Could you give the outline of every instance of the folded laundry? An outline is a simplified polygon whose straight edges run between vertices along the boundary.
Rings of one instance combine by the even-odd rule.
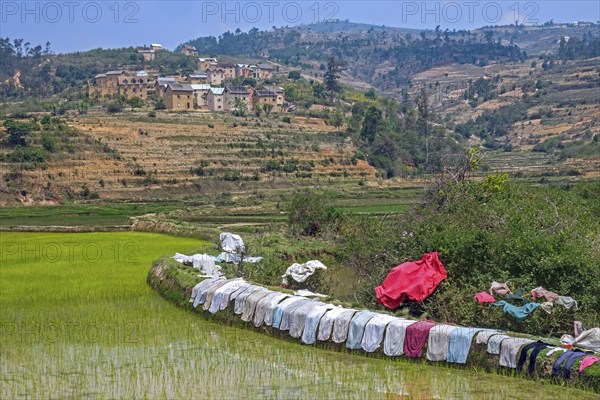
[[[409,357],[414,358],[421,357],[423,348],[427,340],[429,331],[437,324],[428,320],[424,320],[415,323],[407,327],[406,330],[404,348],[404,354]]]
[[[501,342],[500,359],[499,364],[504,367],[515,368],[517,367],[517,356],[521,347],[535,341],[527,338],[516,338],[512,337],[505,339]]]
[[[446,361],[449,345],[450,337],[452,333],[456,328],[455,326],[440,324],[430,328],[427,345],[426,359],[430,361]]]
[[[404,346],[406,331],[407,327],[417,322],[413,320],[397,319],[390,322],[386,330],[384,342],[384,354],[391,356],[400,356],[404,354]]]
[[[373,352],[379,348],[383,339],[384,333],[386,328],[389,323],[397,319],[396,317],[384,314],[379,314],[374,317],[366,324],[361,344],[362,349],[368,352]]]
[[[348,332],[348,336],[346,342],[346,347],[349,349],[360,349],[366,324],[373,318],[378,315],[377,313],[365,310],[356,313],[352,319],[349,326]]]
[[[488,303],[492,302],[492,303],[496,301],[494,297],[489,294],[485,292],[478,292],[474,297],[478,302],[480,304]]]
[[[464,327],[458,327],[452,331],[450,336],[447,357],[446,359],[448,362],[465,364],[467,360],[470,349],[473,336],[480,330],[480,328]]]
[[[516,319],[518,323],[519,322],[523,321],[526,317],[530,315],[534,310],[540,306],[540,304],[534,302],[523,305],[525,306],[518,307],[506,302],[506,301],[502,300],[492,304],[500,307],[502,305],[504,313],[509,315]]]

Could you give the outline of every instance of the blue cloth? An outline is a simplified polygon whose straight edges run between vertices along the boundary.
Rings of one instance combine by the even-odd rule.
[[[504,313],[509,315],[516,319],[519,322],[521,322],[528,316],[537,308],[541,305],[535,302],[529,303],[521,307],[517,307],[503,300],[492,304],[500,307],[502,305]]]
[[[347,340],[346,341],[346,347],[349,349],[360,349],[362,344],[362,340],[364,332],[365,327],[369,320],[378,315],[377,313],[365,310],[363,310],[355,314],[350,323]]]
[[[521,351],[517,365],[517,370],[521,371],[522,370],[527,357],[528,350],[532,350],[530,357],[529,366],[529,371],[530,373],[534,372],[536,359],[539,352],[545,348],[549,347],[548,345],[540,341],[538,341],[529,344],[523,347]]]
[[[306,344],[312,344],[316,342],[317,336],[317,330],[320,321],[323,316],[329,309],[333,308],[333,306],[328,304],[316,307],[307,315],[303,332],[302,337],[302,342]]]
[[[557,360],[553,365],[552,372],[552,376],[557,376],[559,375],[562,364],[565,363],[565,369],[564,373],[565,377],[571,376],[569,371],[567,376],[567,372],[573,364],[577,358],[578,358],[586,354],[581,351],[577,350],[575,351],[568,351],[563,353]],[[569,365],[567,369],[567,364],[571,359],[573,357],[573,361]],[[565,362],[566,359],[566,364]]]
[[[447,360],[448,362],[465,364],[469,353],[473,336],[482,329],[476,328],[458,327],[450,333],[449,344],[447,356]]]
[[[571,355],[566,362],[564,367],[563,368],[563,374],[564,378],[569,379],[571,374],[571,368],[576,361],[586,355],[586,353],[580,351],[576,351],[571,354]]]

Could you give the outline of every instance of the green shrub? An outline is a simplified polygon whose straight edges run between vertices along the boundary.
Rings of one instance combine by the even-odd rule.
[[[302,235],[309,236],[313,236],[336,232],[344,218],[343,214],[340,210],[329,204],[329,200],[324,196],[309,192],[298,192],[294,196],[290,204],[288,222],[293,234],[297,236]]]
[[[45,156],[44,151],[36,147],[25,147],[17,145],[13,152],[10,154],[9,159],[11,162],[28,163],[40,164],[45,162]]]

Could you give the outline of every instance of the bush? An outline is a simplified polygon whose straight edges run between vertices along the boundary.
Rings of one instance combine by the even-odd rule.
[[[149,112],[148,113],[148,117],[152,118],[156,118],[157,115],[155,111],[151,111]]]
[[[106,106],[106,111],[109,113],[118,113],[123,111],[123,105],[119,102],[112,102]]]
[[[8,159],[12,162],[29,163],[33,163],[37,164],[45,162],[45,156],[44,151],[36,147],[25,147],[18,145],[10,155]]]
[[[54,138],[50,135],[46,133],[45,132],[42,136],[42,146],[46,151],[50,152],[54,152],[56,148],[56,142]]]
[[[288,222],[293,234],[297,236],[303,235],[308,236],[313,236],[331,234],[337,232],[341,223],[344,218],[343,214],[340,210],[329,204],[328,199],[324,196],[308,192],[297,192],[290,203]]]

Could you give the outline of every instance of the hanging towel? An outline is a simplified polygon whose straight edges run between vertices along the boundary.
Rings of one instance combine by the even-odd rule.
[[[432,321],[424,320],[411,325],[407,327],[405,336],[404,353],[407,357],[416,358],[421,357],[423,348],[427,340],[429,332],[436,324]]]
[[[541,305],[534,302],[526,304],[520,307],[515,306],[503,300],[492,304],[498,306],[502,306],[504,313],[511,316],[517,320],[517,322],[521,322],[528,316],[537,308]]]
[[[210,307],[212,303],[214,296],[215,292],[219,289],[234,281],[233,279],[229,280],[225,280],[219,284],[211,285],[210,289],[206,291],[206,297],[204,302],[203,307],[204,310],[208,310]]]
[[[259,327],[264,323],[266,323],[267,314],[269,309],[271,311],[270,315],[272,319],[272,312],[276,306],[270,307],[271,303],[277,304],[289,295],[283,293],[277,292],[272,292],[258,301],[253,320],[255,327]]]
[[[347,309],[340,313],[334,322],[333,330],[332,335],[332,339],[334,343],[341,343],[346,341],[348,334],[350,322],[354,315],[357,311],[353,309]]]
[[[502,283],[495,281],[492,282],[489,292],[491,296],[495,294],[499,295],[504,296],[511,293],[510,288],[509,290],[507,283],[509,282]]]
[[[491,302],[492,303],[496,301],[494,297],[489,294],[485,292],[478,292],[474,297],[478,302],[480,304],[489,303]]]
[[[281,320],[279,325],[279,329],[283,331],[289,331],[291,318],[296,311],[298,309],[307,305],[312,308],[312,300],[305,299],[305,300],[293,303],[284,309],[282,313]]]
[[[360,349],[366,324],[373,318],[379,314],[367,310],[363,310],[356,313],[350,322],[348,332],[348,336],[346,342],[346,347],[349,349]]]
[[[578,371],[580,373],[581,373],[587,368],[597,362],[600,362],[600,357],[591,356],[587,356],[585,357],[584,357],[580,364]]]
[[[234,313],[240,315],[238,314],[242,314],[244,309],[244,305],[247,299],[251,295],[256,292],[265,289],[259,286],[250,286],[250,287],[238,296],[235,298],[234,305]]]
[[[430,361],[446,361],[449,345],[450,337],[452,333],[456,328],[455,326],[439,324],[433,327],[429,332],[426,355],[426,359]]]
[[[383,339],[384,333],[386,328],[389,323],[397,319],[397,318],[392,316],[383,314],[379,314],[371,319],[366,325],[361,344],[362,349],[368,352],[373,352],[379,348]]]
[[[345,311],[344,307],[339,306],[331,310],[327,311],[321,319],[319,325],[317,339],[320,341],[325,341],[330,339],[332,333],[333,327],[335,320],[341,313]]]
[[[331,304],[323,304],[312,309],[306,317],[304,329],[302,335],[302,342],[305,344],[312,344],[316,342],[317,336],[317,329],[323,316],[326,312],[335,307]]]
[[[448,354],[446,359],[448,362],[466,364],[470,349],[473,336],[480,330],[480,328],[464,327],[458,327],[452,331],[449,341]]]
[[[503,332],[498,330],[492,329],[484,329],[479,332],[476,337],[476,344],[488,344],[488,339],[489,341],[490,336],[501,333]]]
[[[511,338],[510,336],[502,334],[494,334],[496,335],[491,335],[488,340],[488,345],[487,352],[490,354],[500,354],[500,352],[501,342],[506,339]]]
[[[243,285],[245,284],[244,280],[240,278],[231,281],[217,290],[214,295],[209,309],[210,313],[214,314],[220,310],[224,310],[227,306],[229,300],[229,296]]]
[[[210,278],[202,281],[195,285],[192,290],[191,296],[189,302],[192,303],[194,302],[196,298],[199,291],[204,287],[210,284],[220,278]]]
[[[257,291],[253,293],[248,297],[244,303],[241,320],[245,322],[249,322],[253,320],[254,315],[258,301],[273,292],[265,288]]]
[[[215,280],[206,285],[202,286],[198,291],[196,295],[195,299],[193,303],[193,307],[196,308],[201,304],[204,304],[204,302],[206,298],[207,291],[214,285],[220,285],[225,282],[225,279],[221,278],[219,278]]]
[[[238,296],[252,286],[255,286],[251,284],[246,282],[247,283],[242,284],[238,289],[231,294],[227,302],[235,300]]]
[[[417,322],[413,320],[397,319],[389,323],[386,330],[384,342],[384,353],[389,356],[400,356],[404,354],[404,346],[406,331],[407,327]]]
[[[297,302],[302,301],[306,301],[306,299],[302,297],[292,297],[285,299],[276,305],[273,312],[272,323],[272,328],[279,328],[284,310],[288,307]],[[267,325],[270,324],[266,321]],[[268,315],[267,313],[267,317],[264,319],[267,319]]]
[[[533,342],[533,340],[525,338],[507,338],[501,342],[500,359],[499,365],[510,368],[517,368],[517,356],[521,347],[525,345]]]
[[[289,325],[289,335],[294,338],[299,338],[302,336],[308,314],[316,307],[320,306],[325,305],[324,303],[315,301],[311,301],[294,310],[294,312],[290,314]]]

